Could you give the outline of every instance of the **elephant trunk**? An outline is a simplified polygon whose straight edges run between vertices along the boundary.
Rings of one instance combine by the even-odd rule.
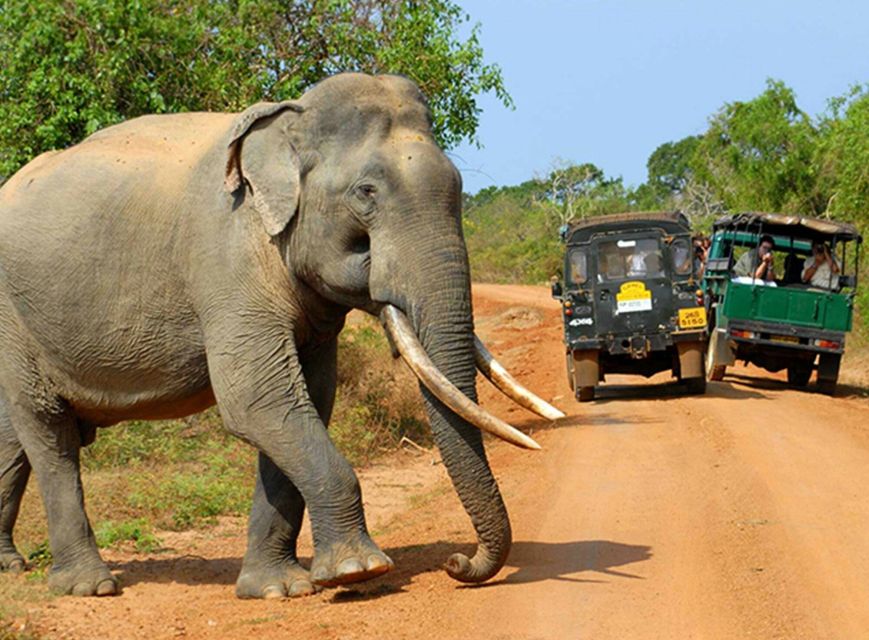
[[[435,442],[462,504],[469,516],[476,531],[478,542],[476,553],[470,558],[460,553],[452,554],[445,566],[447,572],[458,581],[472,583],[485,581],[494,576],[505,563],[512,541],[509,518],[496,481],[489,466],[480,431],[448,407],[421,383],[420,388],[423,395]],[[428,271],[425,299],[414,304],[411,313],[412,323],[424,349],[436,368],[471,401],[477,403],[473,321],[470,294],[470,280],[465,257],[463,269],[457,269],[455,262],[446,266],[441,262]]]

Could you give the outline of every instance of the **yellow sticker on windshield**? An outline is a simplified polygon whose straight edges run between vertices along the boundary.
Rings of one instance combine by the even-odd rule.
[[[622,284],[619,291],[616,295],[617,307],[617,313],[623,313],[652,310],[652,295],[643,282],[639,281],[627,281]]]

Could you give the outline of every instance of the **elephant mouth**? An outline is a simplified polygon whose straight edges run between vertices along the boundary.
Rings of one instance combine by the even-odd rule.
[[[394,348],[424,385],[443,403],[470,424],[521,448],[540,450],[540,445],[527,435],[484,410],[455,387],[430,359],[416,335],[409,320],[403,312],[391,304],[380,304],[378,314]],[[522,386],[495,360],[479,338],[475,334],[475,361],[478,369],[500,390],[518,404],[550,420],[564,417],[563,413]]]

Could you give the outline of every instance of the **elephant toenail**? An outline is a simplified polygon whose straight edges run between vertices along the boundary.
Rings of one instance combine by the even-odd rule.
[[[368,558],[368,571],[374,571],[380,569],[388,570],[394,566],[394,564],[388,556],[375,554],[371,554]]]
[[[311,572],[311,581],[315,583],[325,583],[329,582],[331,578],[328,571],[325,567],[321,567]]]
[[[288,595],[291,597],[298,597],[315,594],[316,590],[313,584],[307,580],[297,580],[291,584]]]
[[[25,569],[25,563],[21,560],[16,559],[12,561],[9,565],[8,570],[10,573],[17,574],[23,572]]]
[[[265,599],[280,599],[285,597],[285,592],[283,587],[279,585],[269,585],[263,589],[262,596]]]
[[[114,595],[117,591],[117,587],[116,583],[112,580],[103,580],[97,585],[96,592],[96,596],[103,596]]]
[[[338,577],[346,576],[361,573],[365,570],[359,560],[355,558],[349,558],[339,564],[336,573]]]

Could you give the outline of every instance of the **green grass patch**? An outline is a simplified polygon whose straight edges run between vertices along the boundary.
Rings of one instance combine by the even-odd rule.
[[[162,544],[158,537],[154,534],[152,525],[142,517],[134,520],[118,522],[108,521],[101,522],[95,529],[96,544],[101,548],[117,547],[130,542],[137,552],[144,553],[151,553],[160,549]]]
[[[242,515],[250,510],[254,469],[251,464],[244,473],[236,470],[225,476],[205,466],[200,470],[180,472],[160,481],[142,476],[146,481],[129,496],[128,502],[134,509],[149,514],[159,528],[179,531],[213,524],[219,515]]]

